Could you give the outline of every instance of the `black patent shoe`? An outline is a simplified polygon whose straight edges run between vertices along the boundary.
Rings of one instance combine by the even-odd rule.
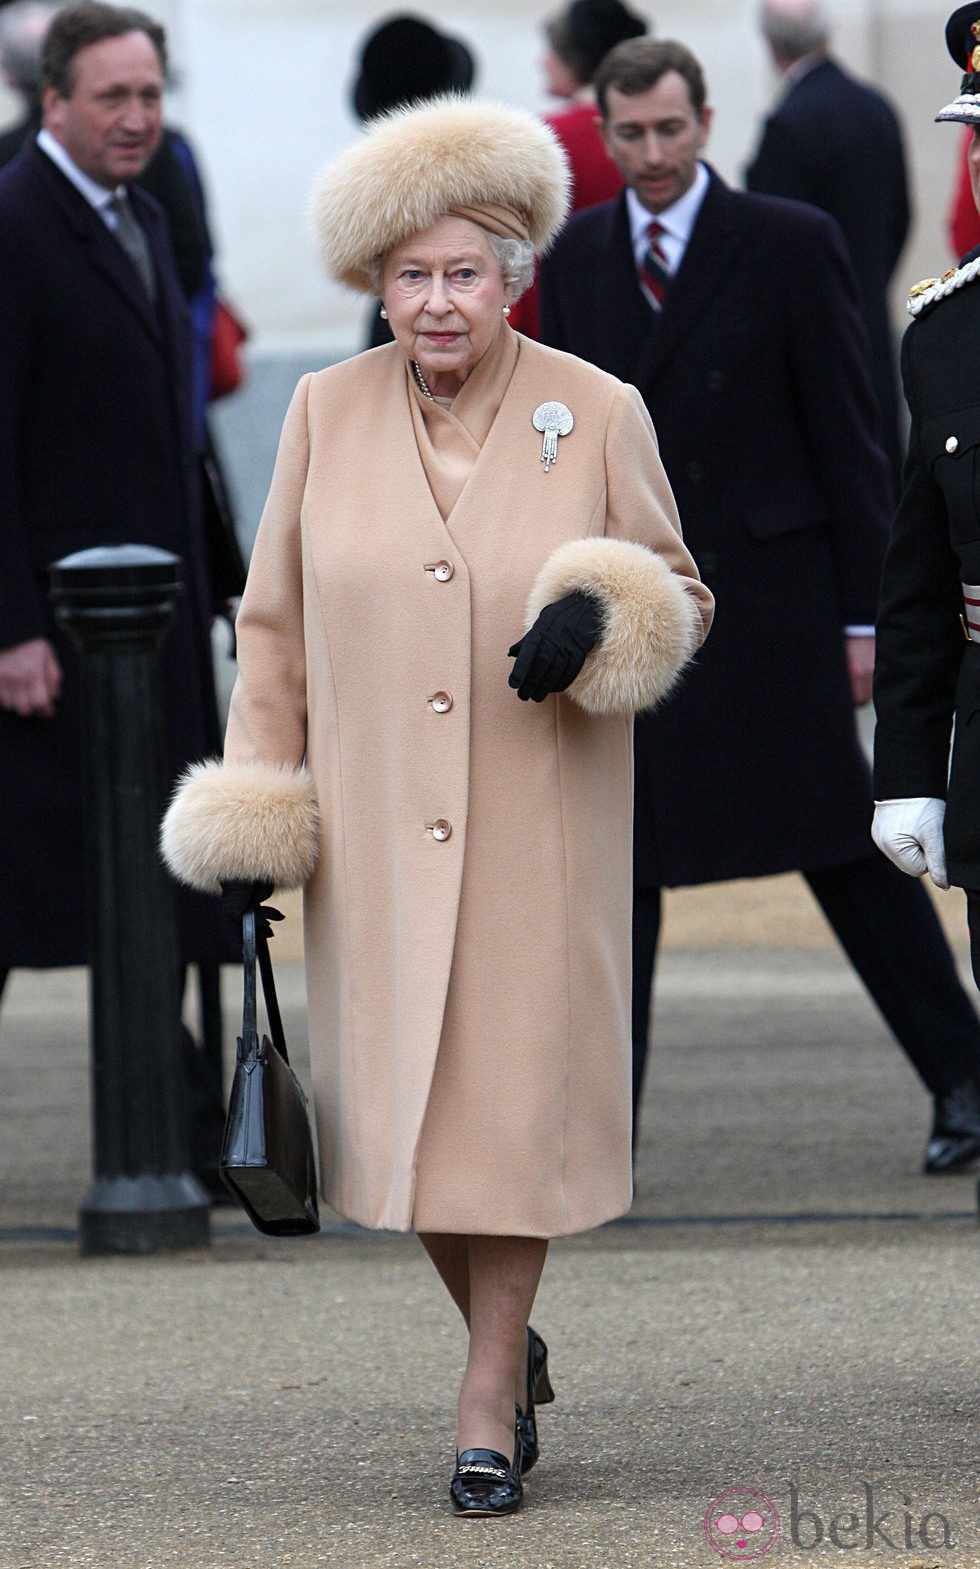
[[[943,1174],[962,1169],[980,1157],[980,1087],[972,1080],[968,1080],[947,1093],[934,1097],[934,1117],[933,1128],[926,1148],[924,1174]]]
[[[521,1475],[526,1474],[536,1463],[539,1457],[539,1447],[536,1423],[535,1405],[551,1403],[555,1397],[547,1369],[548,1349],[540,1336],[528,1324],[527,1329],[528,1348],[525,1405],[515,1405],[517,1431],[522,1441],[522,1454]]]
[[[515,1404],[515,1429],[521,1439],[522,1453],[520,1472],[522,1476],[527,1474],[537,1462],[539,1455],[539,1448],[535,1414],[533,1408],[529,1415],[524,1414],[520,1405]]]
[[[467,1449],[458,1456],[450,1487],[451,1502],[454,1513],[461,1516],[486,1517],[513,1513],[520,1506],[523,1496],[521,1477],[521,1433],[516,1432],[513,1462],[509,1462],[500,1452],[482,1448]]]

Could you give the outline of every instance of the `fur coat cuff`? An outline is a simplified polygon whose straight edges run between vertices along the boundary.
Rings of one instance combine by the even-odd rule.
[[[162,823],[160,841],[164,861],[177,880],[205,893],[219,893],[222,881],[270,881],[281,890],[301,887],[314,871],[319,848],[319,821],[312,781],[306,770],[265,763],[224,764],[216,760],[191,765],[181,779]]]
[[[603,632],[566,694],[593,716],[635,713],[651,707],[663,699],[702,640],[702,622],[695,600],[686,592],[683,583],[658,554],[641,544],[617,539],[593,538],[570,541],[558,548],[544,564],[531,591],[527,609],[528,628],[545,606],[575,591],[589,592],[599,601],[603,612]]]

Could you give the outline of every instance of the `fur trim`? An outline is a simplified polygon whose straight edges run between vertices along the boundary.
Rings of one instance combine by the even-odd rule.
[[[160,845],[164,860],[174,877],[201,892],[218,893],[222,881],[268,880],[281,890],[303,886],[313,872],[319,851],[319,820],[312,782],[306,771],[264,763],[226,765],[217,760],[193,764],[180,779],[161,826]]]
[[[448,94],[425,105],[398,109],[372,122],[364,138],[346,151],[321,176],[313,192],[312,215],[322,261],[329,275],[338,281],[371,292],[368,269],[372,261],[406,238],[425,229],[455,206],[490,202],[512,207],[525,217],[532,244],[539,254],[548,247],[563,223],[568,208],[570,177],[565,155],[550,128],[523,110]]]
[[[601,603],[604,614],[604,632],[567,693],[591,715],[628,714],[650,708],[663,699],[702,640],[701,620],[696,604],[661,557],[643,545],[615,539],[591,538],[570,541],[556,550],[541,569],[530,594],[527,610],[528,628],[545,606],[577,590],[593,594]]]

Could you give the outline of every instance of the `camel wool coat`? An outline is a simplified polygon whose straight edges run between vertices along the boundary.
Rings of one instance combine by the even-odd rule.
[[[521,338],[505,326],[451,407],[472,450],[468,478],[444,520],[420,458],[419,394],[400,348],[393,343],[303,379],[290,406],[238,621],[240,675],[232,701],[223,762],[194,770],[169,811],[163,848],[176,874],[200,887],[234,876],[305,882],[305,944],[312,1067],[324,1197],[340,1213],[371,1228],[548,1237],[590,1228],[630,1205],[630,971],[632,711],[664,694],[706,633],[713,604],[684,545],[651,425],[636,391],[584,363]],[[593,592],[603,609],[602,638],[569,692],[525,704],[508,685],[508,649],[545,605],[578,588]],[[550,399],[567,404],[576,422],[547,473],[532,413]]]

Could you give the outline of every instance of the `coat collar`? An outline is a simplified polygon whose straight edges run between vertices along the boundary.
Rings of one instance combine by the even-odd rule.
[[[518,339],[502,318],[497,336],[460,390],[449,408],[422,395],[407,365],[405,376],[419,454],[434,498],[443,517],[448,520],[465,490],[483,446],[490,434],[511,381],[518,358]]]
[[[598,318],[597,329],[602,341],[602,367],[622,381],[636,384],[637,364],[644,358],[655,328],[660,326],[642,292],[638,280],[625,193],[603,207],[593,209],[596,215],[595,250],[581,264],[591,269],[601,284],[594,304]]]
[[[132,265],[102,219],[66,176],[42,150],[34,143],[27,151],[35,169],[77,240],[86,246],[91,264],[125,300],[149,335],[159,343],[162,335],[159,315],[140,282]],[[132,204],[144,226],[155,262],[159,262],[158,208],[135,187],[128,187]],[[164,281],[160,279],[161,296],[164,292]]]

